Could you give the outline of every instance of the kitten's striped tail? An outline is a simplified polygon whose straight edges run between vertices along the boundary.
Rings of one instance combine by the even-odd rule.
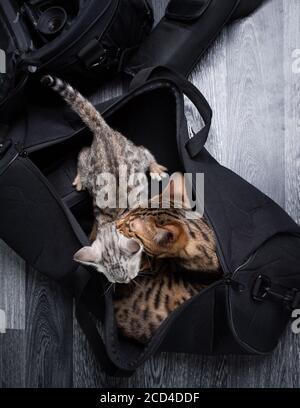
[[[76,90],[72,86],[58,78],[46,75],[41,78],[42,85],[49,87],[62,96],[62,97],[79,116],[82,120],[92,131],[94,133],[102,129],[109,127],[104,120],[101,115],[89,101],[85,98]]]

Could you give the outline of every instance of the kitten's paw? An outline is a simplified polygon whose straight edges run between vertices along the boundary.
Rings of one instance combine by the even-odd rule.
[[[150,173],[150,177],[154,180],[158,181],[162,181],[162,179],[168,176],[167,172],[166,174],[167,168],[155,162],[149,166]]]
[[[72,184],[76,189],[79,193],[80,190],[81,192],[83,188],[82,185],[81,179],[79,173],[74,180],[73,184]]]

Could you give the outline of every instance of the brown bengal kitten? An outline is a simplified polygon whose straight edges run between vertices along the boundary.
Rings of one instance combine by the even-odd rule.
[[[195,219],[187,219],[189,208],[183,176],[178,173],[164,193],[155,199],[162,205],[164,195],[169,193],[172,204],[170,209],[158,208],[137,208],[129,211],[118,220],[117,227],[121,233],[128,237],[134,237],[142,244],[145,252],[144,259],[144,268],[153,273],[145,276],[143,271],[132,283],[136,282],[136,286],[118,285],[114,298],[115,312],[117,324],[123,335],[143,343],[147,342],[165,319],[178,307],[191,298],[208,285],[207,280],[208,276],[210,283],[219,279],[221,275],[220,266],[216,251],[216,241],[214,233],[203,217],[199,216]],[[174,208],[178,197],[187,204],[185,208],[180,209]]]
[[[139,207],[128,211],[117,220],[117,229],[128,238],[133,238],[139,241],[142,245],[145,252],[152,257],[160,259],[165,258],[175,259],[179,265],[188,270],[211,272],[215,272],[221,269],[217,255],[216,244],[216,238],[214,232],[203,216],[191,210],[182,174],[176,173],[172,178],[166,190],[159,196],[150,201],[159,202],[159,208],[150,208],[149,203],[143,207]],[[169,198],[171,208],[162,208],[165,201],[165,197]],[[178,201],[178,196],[181,202],[186,204],[181,208],[175,208],[175,205]]]
[[[161,324],[174,310],[197,294],[208,285],[186,275],[183,271],[179,271],[171,260],[163,260],[156,263],[155,267],[152,266],[152,271],[142,273],[130,285],[116,285],[114,296],[114,306],[117,325],[122,335],[128,338],[133,339],[141,343],[147,343]]]

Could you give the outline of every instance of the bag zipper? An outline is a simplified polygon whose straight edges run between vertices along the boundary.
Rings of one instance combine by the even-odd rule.
[[[225,260],[217,234],[215,234],[217,245],[217,255],[220,261],[220,262],[223,272],[225,272],[223,278],[223,282],[228,286],[232,287],[235,291],[242,292],[244,291],[245,287],[244,285],[233,278],[236,273],[248,265],[252,260],[255,255],[255,253],[250,255],[248,259],[239,266],[232,272],[229,269]],[[213,227],[212,223],[206,211],[204,211],[204,215],[208,221],[209,223],[211,228],[215,231]]]
[[[237,272],[241,270],[245,267],[251,262],[255,255],[255,253],[251,255],[250,256],[245,262],[235,269],[233,273],[231,274],[227,274],[224,276],[224,280],[225,284],[230,286],[235,290],[239,292],[243,292],[245,289],[245,285],[239,282],[235,279],[233,279],[233,277]]]

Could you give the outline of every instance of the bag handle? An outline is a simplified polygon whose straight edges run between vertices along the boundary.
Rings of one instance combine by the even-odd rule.
[[[169,68],[161,66],[157,66],[144,69],[138,72],[131,82],[130,89],[133,89],[144,84],[153,79],[165,79],[174,83],[191,101],[196,107],[204,122],[204,127],[191,138],[185,145],[187,152],[191,158],[195,158],[202,150],[207,140],[211,125],[212,115],[212,109],[204,96],[195,86],[179,73],[177,73]]]
[[[121,377],[130,377],[135,372],[133,371],[122,370],[114,364],[110,358],[107,352],[105,344],[88,309],[84,302],[81,299],[76,306],[75,313],[77,319],[79,323],[81,328],[85,335],[95,355],[101,366],[107,375]]]
[[[98,292],[97,290],[89,290],[89,286],[95,287],[94,281],[91,283],[92,278],[90,273],[84,266],[80,266],[74,271],[73,271],[62,279],[60,281],[64,286],[70,290],[75,299],[75,314],[78,322],[90,345],[96,357],[107,375],[121,377],[128,377],[132,375],[133,371],[121,369],[113,363],[109,356],[104,342],[94,321],[99,317],[99,310],[96,310],[97,305],[99,305],[99,299],[95,297],[100,296],[100,287]],[[86,304],[86,298],[89,298],[89,305]],[[95,319],[91,315],[95,316]]]

